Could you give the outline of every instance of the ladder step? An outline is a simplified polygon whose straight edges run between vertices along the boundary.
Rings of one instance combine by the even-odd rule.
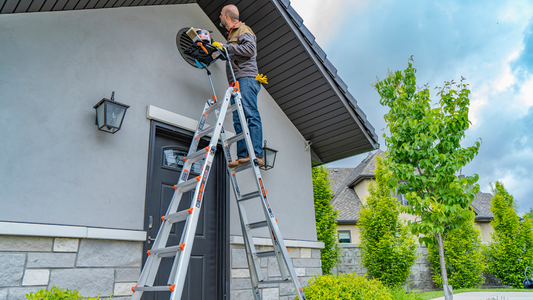
[[[257,192],[253,192],[240,196],[237,201],[245,201],[251,199],[260,197],[260,195],[261,195],[259,191],[255,191]]]
[[[289,278],[285,279],[273,280],[267,280],[259,281],[258,284],[271,284],[288,283],[293,281]]]
[[[242,131],[241,133],[230,138],[226,140],[226,144],[229,145],[230,145],[242,139],[244,139],[244,134]]]
[[[200,138],[210,134],[214,132],[215,126],[211,126],[199,132],[198,135]]]
[[[136,292],[137,291],[169,291],[173,292],[175,288],[175,285],[172,285],[168,286],[161,286],[147,287],[149,286],[141,287],[136,287],[138,286],[132,287],[132,291]]]
[[[274,257],[276,256],[276,252],[274,251],[262,251],[260,252],[256,252],[255,255],[257,258]]]
[[[178,190],[183,193],[195,189],[197,182],[200,181],[200,176],[195,177],[197,178],[187,180],[187,181],[180,183],[174,186],[175,191],[176,190]]]
[[[192,214],[192,212],[193,208],[190,208],[190,209],[167,215],[163,216],[162,219],[171,223],[175,223],[183,221],[185,221],[190,214]]]
[[[172,257],[176,255],[179,251],[183,251],[183,249],[185,245],[183,244],[181,245],[164,248],[158,249],[153,249],[148,251],[148,254],[151,255],[156,255],[162,257]]]
[[[266,227],[268,227],[268,224],[266,220],[265,221],[261,221],[248,224],[247,227],[250,230]]]
[[[206,147],[194,153],[185,157],[184,160],[185,161],[190,161],[195,162],[204,158],[204,157],[208,150],[209,152],[209,147]]]
[[[243,164],[239,165],[232,169],[235,173],[237,173],[248,169],[252,167],[252,164],[250,162]]]

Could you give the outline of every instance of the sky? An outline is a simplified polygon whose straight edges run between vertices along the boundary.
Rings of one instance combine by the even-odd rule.
[[[432,87],[441,86],[444,81],[467,79],[471,92],[469,118],[472,123],[462,142],[463,147],[471,146],[480,138],[482,143],[479,153],[461,172],[466,175],[479,174],[480,191],[491,192],[490,184],[499,180],[514,197],[519,213],[523,214],[533,207],[533,1],[484,1],[386,0],[292,0],[291,4],[300,15],[337,70],[378,134],[382,151],[386,149],[383,134],[387,132],[383,116],[388,110],[379,104],[379,96],[372,86],[376,78],[385,79],[388,70],[404,70],[407,66],[408,58],[413,55],[417,78],[417,83],[421,86],[427,83]],[[326,166],[353,168],[368,154],[363,154],[330,163]]]

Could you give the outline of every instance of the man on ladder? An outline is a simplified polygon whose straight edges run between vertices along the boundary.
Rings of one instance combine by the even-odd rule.
[[[261,88],[261,83],[267,83],[266,77],[258,74],[258,69],[256,60],[257,54],[256,37],[250,27],[246,26],[243,22],[239,21],[239,13],[238,8],[234,5],[228,5],[222,8],[220,16],[220,25],[228,30],[226,34],[227,38],[227,44],[223,44],[213,41],[213,45],[222,49],[226,48],[233,68],[235,79],[239,83],[242,99],[242,103],[254,149],[255,155],[259,162],[259,165],[263,165],[262,137],[262,127],[261,120],[257,105],[257,96]],[[249,162],[250,158],[244,140],[240,140],[237,144],[237,160],[228,163],[230,168]],[[236,134],[240,134],[243,130],[237,112],[233,111],[233,117],[234,127]],[[230,67],[227,64],[226,69],[228,81],[231,87],[234,85],[233,78]],[[234,99],[232,98],[231,104],[234,104]]]

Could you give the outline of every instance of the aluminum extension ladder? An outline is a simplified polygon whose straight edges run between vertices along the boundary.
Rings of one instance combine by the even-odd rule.
[[[299,300],[306,300],[277,223],[277,221],[267,199],[267,195],[253,148],[248,127],[242,106],[239,86],[237,81],[236,86],[228,88],[222,101],[218,101],[213,92],[213,99],[206,102],[190,147],[188,154],[184,159],[184,163],[178,183],[174,187],[175,191],[158,233],[136,286],[132,288],[133,292],[132,300],[140,300],[143,292],[156,291],[171,291],[170,300],[180,300],[182,294],[203,199],[204,191],[216,150],[217,144],[220,136],[224,149],[224,153],[227,162],[232,162],[229,146],[244,138],[250,157],[250,162],[238,166],[234,168],[227,168],[230,175],[238,206],[240,219],[253,292],[253,300],[261,300],[261,294],[260,289],[274,283],[288,283],[292,282]],[[273,251],[256,251],[251,231],[259,228],[268,228],[273,246]],[[281,276],[281,280],[267,280],[263,277],[260,267],[260,258],[276,257]],[[175,257],[172,267],[167,286],[153,286],[162,257]],[[256,191],[242,195],[235,174],[248,169],[252,169],[257,187]],[[236,110],[242,123],[243,132],[230,138],[226,138],[223,126],[225,117]],[[261,201],[265,217],[263,221],[249,223],[243,203],[254,199]],[[179,246],[166,247],[172,223],[185,222]],[[177,211],[183,193],[195,189],[189,210]],[[205,160],[200,175],[195,178],[189,179],[189,172],[194,162]],[[216,113],[217,120],[214,126],[204,129],[207,117],[211,113]],[[203,149],[197,150],[200,139],[211,133],[209,145]],[[234,97],[235,105],[230,105],[231,97]],[[210,72],[207,70],[211,82]]]

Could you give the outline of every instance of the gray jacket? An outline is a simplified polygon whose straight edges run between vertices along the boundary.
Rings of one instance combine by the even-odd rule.
[[[257,54],[256,37],[250,27],[241,22],[231,29],[227,38],[227,44],[222,45],[227,49],[236,79],[247,77],[255,77],[258,75],[258,71],[256,59]],[[226,64],[226,70],[228,81],[229,82],[233,81],[229,67]]]

